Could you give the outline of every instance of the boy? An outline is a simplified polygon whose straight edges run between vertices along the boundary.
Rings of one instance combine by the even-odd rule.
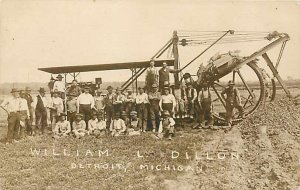
[[[63,113],[64,106],[63,104],[63,100],[59,97],[59,93],[58,91],[54,91],[53,94],[53,98],[52,96],[49,108],[51,109],[50,116],[51,114],[51,131],[53,131],[56,125],[56,123],[58,116],[62,113]]]
[[[64,113],[60,114],[59,118],[60,120],[56,123],[53,133],[54,131],[54,135],[53,138],[58,139],[62,137],[64,137],[68,136],[71,131],[71,129],[70,122],[66,120],[66,114],[62,114]]]
[[[126,131],[126,127],[125,122],[121,119],[120,118],[120,114],[118,113],[116,113],[115,117],[111,123],[110,126],[111,135],[114,136],[118,136],[122,135]]]
[[[96,136],[97,138],[103,136],[105,136],[106,132],[106,122],[104,120],[104,115],[103,113],[99,113],[97,116],[97,120],[98,120],[94,129],[93,130],[92,134]]]
[[[73,126],[73,130],[72,132],[74,133],[75,137],[79,139],[80,138],[84,136],[85,136],[86,132],[86,124],[84,120],[82,119],[83,117],[83,115],[79,113],[78,112],[75,116],[75,121],[73,123],[72,128]]]
[[[66,105],[67,103],[67,113],[68,121],[69,121],[71,125],[71,129],[72,129],[72,125],[74,120],[75,120],[75,117],[77,109],[77,105],[76,100],[77,102],[76,96],[74,94],[70,94],[70,97],[69,95]]]
[[[136,96],[136,103],[138,114],[139,121],[138,124],[139,127],[142,132],[146,132],[145,131],[147,127],[148,111],[148,107],[149,101],[148,96],[145,92],[144,94],[144,89],[141,87],[138,88],[139,92]]]
[[[141,133],[138,127],[138,122],[137,113],[136,111],[132,111],[131,113],[130,111],[130,116],[129,127],[127,131],[128,132],[128,136],[142,135],[141,134]]]
[[[160,139],[162,136],[168,137],[168,140],[172,140],[172,135],[173,137],[175,129],[174,127],[175,123],[174,119],[170,116],[170,114],[168,110],[163,110],[163,115],[162,113],[163,118],[160,123],[158,134],[159,133],[158,137],[159,135]],[[164,134],[161,133],[164,132]]]
[[[98,121],[96,112],[92,112],[91,118],[88,122],[88,134],[93,134],[93,131],[96,127],[96,125]]]

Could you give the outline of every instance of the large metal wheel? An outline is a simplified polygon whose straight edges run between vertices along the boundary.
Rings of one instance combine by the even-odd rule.
[[[222,78],[226,78],[231,80],[235,82],[235,87],[239,90],[241,99],[241,105],[244,111],[244,117],[248,116],[252,113],[264,102],[265,98],[265,94],[266,88],[264,80],[260,69],[255,62],[251,62],[247,64],[248,65],[237,69]],[[226,83],[224,82],[214,82],[214,84],[210,86],[212,99],[212,107],[213,117],[215,118],[215,122],[222,123],[226,123],[226,104],[224,99],[222,98],[221,93],[226,87]],[[234,112],[233,117],[233,123],[237,123],[243,120],[236,108],[232,111]]]

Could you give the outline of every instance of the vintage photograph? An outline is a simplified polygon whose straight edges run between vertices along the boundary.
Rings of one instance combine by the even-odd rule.
[[[175,0],[127,0],[0,0],[0,190],[30,189],[43,190],[81,189],[108,190],[300,190],[300,0],[283,1],[251,0],[247,1],[227,0],[197,0],[193,1]]]

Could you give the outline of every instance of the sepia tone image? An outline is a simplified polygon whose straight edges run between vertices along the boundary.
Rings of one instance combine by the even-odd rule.
[[[0,0],[0,190],[31,189],[59,190],[64,189],[133,190],[253,190],[300,190],[300,5],[300,1],[231,1],[227,0],[201,1],[166,0],[162,1],[80,0]]]

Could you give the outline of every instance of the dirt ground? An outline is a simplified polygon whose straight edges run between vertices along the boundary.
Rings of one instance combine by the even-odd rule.
[[[252,115],[237,125],[230,131],[226,133],[222,130],[201,129],[196,131],[187,126],[178,130],[173,141],[156,140],[149,132],[142,136],[113,138],[107,137],[100,139],[89,137],[82,139],[67,138],[59,140],[55,140],[49,135],[30,137],[16,144],[8,145],[0,143],[0,189],[126,189],[170,189],[189,190],[196,189],[218,190],[270,189],[277,190],[285,189],[296,190],[300,182],[300,169],[299,165],[300,145],[300,106],[285,98],[277,98],[275,102],[269,103],[263,106]],[[31,148],[35,148],[48,151],[48,154],[32,155]],[[5,137],[7,127],[3,124],[0,128],[1,139]],[[97,150],[108,150],[109,155],[98,157]],[[105,164],[109,167],[106,168],[94,168],[95,164]],[[63,156],[63,148],[70,154],[70,156]],[[112,166],[118,163],[122,165],[121,169]],[[148,166],[148,171],[140,166]],[[78,168],[80,162],[84,168]],[[78,167],[72,168],[72,163]],[[87,154],[88,149],[93,153]],[[75,155],[78,149],[79,156]],[[86,164],[92,164],[91,168]],[[154,169],[150,169],[153,164]]]

